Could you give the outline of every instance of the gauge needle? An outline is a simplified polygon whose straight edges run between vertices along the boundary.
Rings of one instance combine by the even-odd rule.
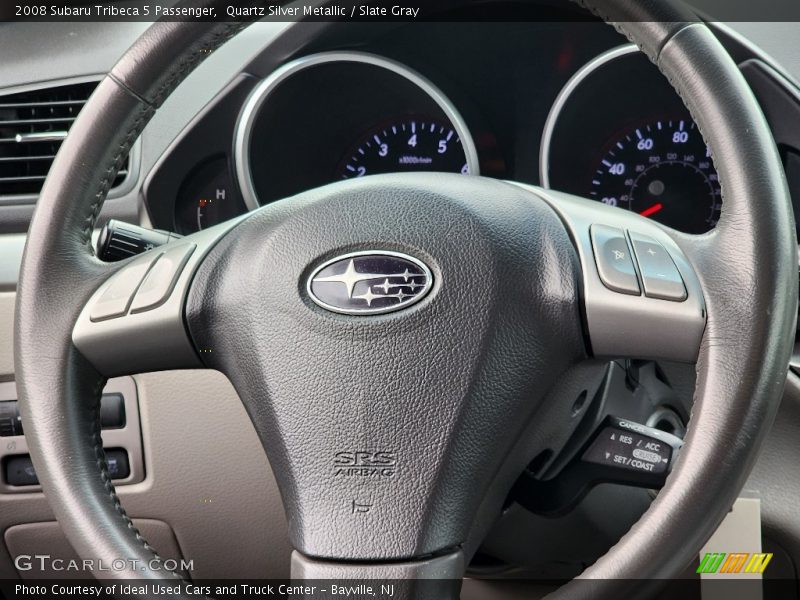
[[[641,216],[648,217],[658,212],[663,209],[663,203],[657,203],[649,207],[639,213]]]

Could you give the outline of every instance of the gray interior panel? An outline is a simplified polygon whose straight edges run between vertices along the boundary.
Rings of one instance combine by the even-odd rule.
[[[213,371],[186,371],[142,375],[135,378],[139,395],[143,442],[146,448],[146,478],[141,483],[118,487],[118,493],[127,511],[133,518],[157,519],[172,527],[182,556],[193,561],[193,577],[198,578],[229,578],[288,577],[291,551],[282,504],[272,473],[252,425],[232,387],[224,377]],[[24,523],[53,520],[53,516],[42,492],[19,494],[0,494],[0,531]],[[16,572],[5,548],[0,549],[0,578],[16,577]],[[20,544],[34,543],[24,540],[23,529],[15,539]],[[9,548],[11,556],[15,555],[14,548]]]
[[[0,381],[8,380],[12,378],[14,373],[13,358],[13,319],[15,294],[12,292],[0,292]]]
[[[14,557],[22,557],[16,563],[16,569],[22,579],[36,580],[45,578],[62,579],[79,578],[83,576],[80,571],[71,569],[68,562],[81,560],[69,543],[56,521],[37,523],[29,523],[12,526],[5,531],[4,539],[10,554]],[[162,557],[178,562],[183,558],[172,528],[163,521],[152,519],[133,519],[134,525],[146,537]],[[113,568],[106,564],[107,569]]]

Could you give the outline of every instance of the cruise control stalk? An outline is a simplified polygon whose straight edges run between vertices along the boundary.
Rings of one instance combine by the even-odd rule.
[[[512,492],[512,498],[530,511],[547,516],[559,516],[569,511],[596,485],[602,483],[613,483],[644,488],[659,489],[663,486],[684,441],[675,435],[622,418],[607,416],[590,439],[568,464],[555,477],[545,480],[536,479],[527,472],[518,480]]]

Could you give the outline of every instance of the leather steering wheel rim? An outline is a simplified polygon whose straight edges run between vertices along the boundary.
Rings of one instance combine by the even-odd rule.
[[[624,580],[670,578],[686,566],[726,514],[745,481],[781,399],[794,337],[797,300],[796,243],[791,206],[778,154],[761,110],[732,59],[713,35],[692,13],[660,0],[633,3],[623,0],[592,3],[588,8],[615,26],[653,60],[683,98],[713,151],[725,200],[718,228],[705,236],[673,235],[691,258],[705,293],[707,323],[699,356],[694,408],[683,452],[664,489],[641,520],[604,556],[582,574],[582,578]],[[240,23],[157,23],[147,30],[101,83],[74,124],[55,161],[43,189],[30,228],[18,286],[15,338],[15,368],[28,445],[42,486],[69,541],[81,556],[103,559],[131,558],[146,566],[158,559],[123,511],[105,466],[99,430],[98,409],[104,378],[74,346],[71,335],[81,309],[102,282],[119,267],[102,263],[92,254],[91,235],[106,194],[131,145],[166,98],[203,59],[246,26]],[[149,568],[112,572],[113,577],[164,578],[167,572]],[[559,598],[580,596],[588,590],[569,584],[555,593]],[[597,584],[587,597],[610,597],[611,590]],[[658,544],[653,543],[653,532],[660,532]]]

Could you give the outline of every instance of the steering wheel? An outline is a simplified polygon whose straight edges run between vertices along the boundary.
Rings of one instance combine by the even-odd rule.
[[[574,427],[571,404],[555,392],[575,367],[592,357],[631,356],[697,362],[696,398],[684,446],[665,486],[639,523],[580,577],[599,580],[586,589],[574,581],[555,592],[558,597],[618,597],[620,581],[638,592],[652,580],[672,577],[688,564],[727,513],[747,476],[781,399],[794,336],[798,288],[794,221],[779,157],[762,113],[733,61],[706,26],[672,2],[612,0],[591,7],[645,51],[681,94],[711,146],[723,188],[723,213],[713,233],[686,236],[622,210],[548,191],[478,177],[412,174],[377,176],[333,184],[269,205],[240,218],[116,264],[101,263],[93,254],[91,236],[100,208],[129,148],[167,96],[203,59],[245,26],[237,23],[156,23],[132,46],[98,87],[70,131],[44,185],[28,235],[17,295],[15,367],[28,445],[43,489],[68,539],[81,556],[105,560],[133,558],[146,569],[114,571],[112,577],[169,577],[121,507],[105,465],[97,414],[106,377],[162,369],[207,367],[221,371],[232,381],[260,437],[281,488],[293,546],[292,575],[301,578],[461,578],[470,554],[537,444]],[[656,249],[672,268],[667,292],[633,268],[626,273],[645,289],[626,293],[605,252]],[[378,282],[386,286],[386,298],[376,296]],[[422,597],[413,585],[406,595]]]

